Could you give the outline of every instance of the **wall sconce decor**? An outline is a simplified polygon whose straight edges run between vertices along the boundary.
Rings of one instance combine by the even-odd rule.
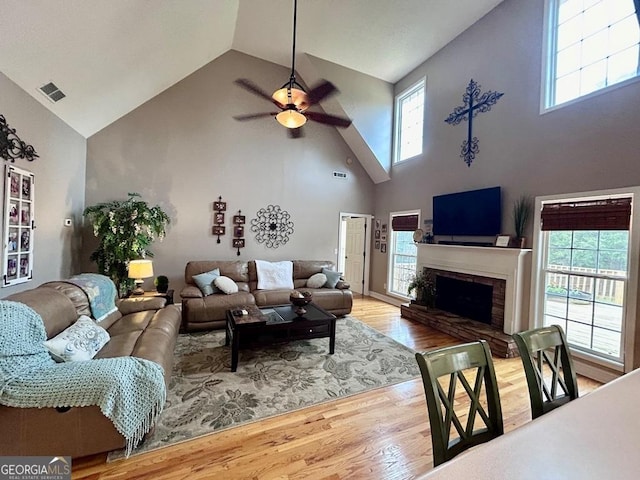
[[[245,246],[244,234],[245,216],[241,215],[241,210],[238,210],[238,214],[233,217],[234,228],[233,233],[235,238],[233,238],[232,243],[233,248],[237,248],[237,256],[240,256],[240,248],[244,248]]]
[[[31,161],[39,157],[33,146],[27,144],[18,137],[15,129],[10,128],[4,116],[0,114],[0,157],[15,163],[15,159],[22,158]]]
[[[220,236],[225,234],[225,226],[223,225],[225,220],[226,202],[223,202],[221,196],[219,196],[218,201],[213,202],[214,216],[214,225],[212,229],[213,235],[217,235],[217,239],[216,243],[221,243]]]

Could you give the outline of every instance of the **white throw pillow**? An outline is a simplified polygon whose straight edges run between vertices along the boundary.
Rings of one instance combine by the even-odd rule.
[[[214,279],[214,285],[225,294],[230,294],[237,293],[239,290],[237,285],[231,278],[224,276],[220,276]]]
[[[83,315],[78,318],[76,322],[54,337],[44,342],[52,357],[58,362],[88,361],[94,357],[97,353],[110,339],[108,332],[87,316]]]
[[[306,286],[310,288],[321,288],[327,281],[327,277],[325,274],[321,273],[317,273],[309,277],[309,278],[306,283]]]
[[[291,261],[269,262],[267,261],[255,260],[258,283],[257,288],[260,289],[270,290],[281,289],[294,289],[293,276],[293,262]]]

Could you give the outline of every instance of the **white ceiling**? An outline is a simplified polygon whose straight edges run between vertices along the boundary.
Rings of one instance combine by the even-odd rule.
[[[0,21],[0,71],[85,137],[90,136],[227,51],[233,49],[290,67],[291,52],[293,0],[3,0]],[[299,0],[297,50],[393,83],[397,81],[486,14],[503,0]],[[39,92],[38,88],[51,80],[68,96],[54,105]]]

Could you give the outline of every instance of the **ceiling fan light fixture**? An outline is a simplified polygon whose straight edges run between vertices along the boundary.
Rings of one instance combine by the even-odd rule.
[[[282,111],[275,116],[276,120],[282,125],[287,128],[293,129],[298,128],[304,125],[307,120],[305,116],[301,113],[297,111],[292,109]]]
[[[287,105],[292,104],[296,106],[297,110],[304,111],[309,108],[308,96],[305,91],[297,88],[291,88],[287,86],[283,86],[282,88],[274,92],[272,96],[273,99],[282,105]]]

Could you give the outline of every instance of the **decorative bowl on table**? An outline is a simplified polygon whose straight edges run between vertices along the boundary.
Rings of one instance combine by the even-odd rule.
[[[312,301],[312,296],[311,292],[307,291],[302,292],[295,290],[290,293],[290,302],[296,307],[295,312],[298,316],[302,316],[306,313],[306,309],[304,307]]]

